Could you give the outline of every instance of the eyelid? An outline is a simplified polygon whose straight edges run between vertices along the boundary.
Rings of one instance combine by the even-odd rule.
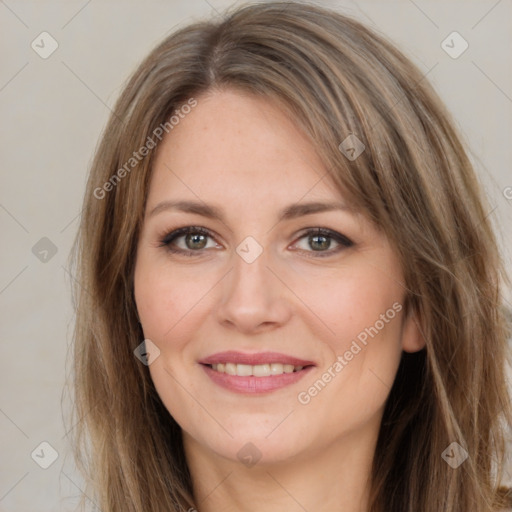
[[[185,227],[175,229],[168,232],[166,231],[164,235],[160,237],[162,245],[166,245],[175,240],[175,239],[190,233],[190,232],[202,234],[209,237],[214,238],[211,230],[198,226],[183,226]]]

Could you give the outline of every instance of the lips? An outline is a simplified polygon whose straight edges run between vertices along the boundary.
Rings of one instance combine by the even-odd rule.
[[[207,375],[216,384],[232,392],[257,395],[274,391],[296,383],[317,366],[311,361],[280,353],[272,352],[265,352],[250,354],[233,351],[227,351],[214,354],[199,361]]]
[[[214,354],[199,361],[200,363],[205,365],[224,364],[228,363],[248,365],[252,366],[276,363],[284,365],[290,365],[297,367],[315,366],[314,362],[287,355],[282,353],[272,352],[264,352],[251,354],[234,351],[227,351]]]

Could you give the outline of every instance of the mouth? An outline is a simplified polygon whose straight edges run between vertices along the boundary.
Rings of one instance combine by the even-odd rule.
[[[224,388],[234,392],[243,393],[264,393],[276,390],[295,383],[316,366],[312,361],[305,360],[283,354],[272,352],[250,354],[232,351],[215,354],[199,361],[206,373],[213,382]]]

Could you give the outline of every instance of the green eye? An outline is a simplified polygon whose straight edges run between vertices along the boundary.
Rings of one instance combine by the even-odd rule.
[[[208,248],[207,246],[208,238],[212,238],[210,232],[204,228],[189,226],[190,227],[181,228],[170,233],[164,237],[161,243],[161,246],[165,246],[170,251],[174,253],[179,253],[193,255],[195,253],[199,254],[204,249]],[[177,241],[183,238],[184,240],[185,247],[177,247]]]
[[[327,256],[354,245],[352,241],[344,235],[340,233],[324,228],[315,228],[306,232],[299,240],[305,239],[308,248],[299,248],[301,251],[317,253],[315,256],[321,256],[319,257]],[[337,248],[330,250],[333,241],[337,244]]]

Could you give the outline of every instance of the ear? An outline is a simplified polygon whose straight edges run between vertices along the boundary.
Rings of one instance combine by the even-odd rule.
[[[424,337],[422,333],[421,324],[419,321],[419,316],[415,308],[409,306],[404,313],[404,318],[402,328],[402,348],[404,352],[413,353],[422,350],[426,344]]]

